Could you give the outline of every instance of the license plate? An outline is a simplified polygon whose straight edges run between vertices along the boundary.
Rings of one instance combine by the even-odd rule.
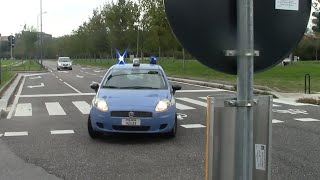
[[[122,125],[131,126],[140,126],[141,124],[141,120],[139,119],[130,118],[126,119],[122,119]]]

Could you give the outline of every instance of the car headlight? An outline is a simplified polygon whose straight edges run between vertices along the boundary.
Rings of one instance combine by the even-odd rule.
[[[100,98],[96,98],[94,101],[94,106],[101,111],[107,111],[108,110],[108,106],[106,101],[104,99]]]
[[[156,112],[161,112],[166,110],[172,105],[174,104],[167,99],[161,99],[158,103],[155,109]]]
[[[58,66],[62,66],[62,64],[60,63],[58,63]]]

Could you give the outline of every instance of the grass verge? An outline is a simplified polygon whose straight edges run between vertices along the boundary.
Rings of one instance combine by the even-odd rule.
[[[1,71],[1,79],[0,90],[15,74],[15,72],[9,71]]]
[[[311,93],[315,93],[320,92],[320,61],[301,61],[291,65],[283,66],[276,66],[265,71],[255,74],[254,79],[255,85],[261,86],[265,86],[278,91],[285,92],[297,92],[302,93],[304,92],[305,78],[306,73],[311,75]],[[167,59],[161,59],[157,61],[163,68],[167,75],[177,77],[194,79],[212,82],[224,83],[226,84],[235,85],[236,83],[237,76],[227,74],[213,70],[203,65],[199,62],[195,60],[186,60],[183,64],[183,60]],[[108,68],[117,62],[114,60],[108,60],[102,59],[96,60],[82,59],[80,60],[74,60],[75,64],[95,66],[106,68]]]
[[[297,100],[297,102],[311,104],[320,105],[320,96],[318,99],[314,98],[301,98]]]

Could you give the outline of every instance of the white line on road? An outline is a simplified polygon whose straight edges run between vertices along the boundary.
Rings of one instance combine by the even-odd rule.
[[[278,119],[274,119],[273,118],[272,123],[283,123],[285,121],[277,120]]]
[[[74,90],[79,93],[81,93],[81,92],[69,84],[65,82],[63,83],[65,84]]]
[[[0,137],[4,136],[2,135],[4,134],[0,134]]]
[[[20,103],[22,104],[18,104],[15,112],[15,116],[21,117],[22,116],[32,116],[32,107],[31,103]]]
[[[202,128],[206,127],[206,126],[199,124],[184,124],[186,125],[181,125],[182,127],[187,128]]]
[[[90,109],[91,109],[89,104],[87,102],[83,101],[73,101],[72,103],[77,107],[82,114],[88,114],[90,113]]]
[[[72,130],[52,130],[51,133],[53,135],[68,134],[74,134],[74,131]]]
[[[294,120],[305,122],[316,122],[320,121],[320,120],[311,118],[294,118]]]
[[[307,104],[301,103],[291,102],[283,100],[277,99],[273,99],[273,102],[284,104],[296,106],[309,106],[307,105],[312,106],[316,106],[318,105]]]
[[[5,137],[20,136],[28,136],[28,132],[24,131],[25,132],[5,132],[4,135]]]
[[[98,73],[102,71],[99,70],[94,70],[94,72]]]
[[[198,105],[205,107],[207,106],[207,104],[201,101],[196,100],[188,98],[175,98],[186,102],[187,102]]]
[[[176,108],[180,110],[190,110],[195,109],[195,108],[188,106],[178,103],[176,103]]]
[[[31,80],[37,79],[41,79],[41,76],[37,76],[37,77],[28,78]]]
[[[98,82],[92,81],[92,83],[95,83],[100,84]]]
[[[45,86],[44,83],[39,84],[41,85],[30,86],[26,86],[29,88],[33,88],[44,87]]]
[[[22,89],[24,85],[25,81],[26,78],[23,78],[23,80],[20,86],[16,97],[15,98],[11,108],[7,116],[7,119],[11,119],[12,115],[15,110],[18,103],[19,97],[21,95]]]
[[[60,79],[58,80],[62,81],[64,80]]]
[[[29,74],[23,76],[28,77],[29,77],[43,75],[48,74],[50,73],[39,73],[35,74]]]
[[[17,97],[24,98],[42,97],[61,97],[76,96],[93,96],[97,94],[95,93],[69,93],[65,94],[44,94],[28,95],[20,95],[18,96],[17,94]]]
[[[189,93],[200,92],[221,92],[225,90],[217,89],[212,89],[210,90],[179,90],[175,92],[180,93],[188,93],[191,92]]]
[[[49,103],[45,103],[48,113],[50,116],[53,115],[66,115],[65,111],[63,109],[59,103],[57,102],[47,102]]]
[[[51,72],[54,72],[50,69],[47,69]]]
[[[90,73],[88,72],[84,72],[87,74],[97,76],[97,74]]]
[[[76,75],[76,77],[81,78],[85,77],[84,76]]]
[[[273,104],[273,107],[281,107],[281,105],[275,104]]]

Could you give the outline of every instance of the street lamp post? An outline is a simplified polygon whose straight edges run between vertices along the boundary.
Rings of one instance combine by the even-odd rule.
[[[40,30],[41,28],[40,32],[41,30],[40,35],[40,56],[41,66],[43,66],[42,57],[42,51],[43,41],[42,26],[42,13],[43,15],[42,10],[42,0],[40,0]]]
[[[38,14],[37,17],[37,34],[39,31],[39,17],[42,16],[42,15],[47,13],[47,11],[43,12],[42,14]],[[38,56],[39,54],[39,59],[43,60],[42,59],[42,57],[40,53],[42,53],[40,51],[42,50],[40,50]],[[42,48],[42,44],[40,39],[39,44],[40,49]],[[42,34],[42,30],[41,28],[40,38],[41,40]]]

